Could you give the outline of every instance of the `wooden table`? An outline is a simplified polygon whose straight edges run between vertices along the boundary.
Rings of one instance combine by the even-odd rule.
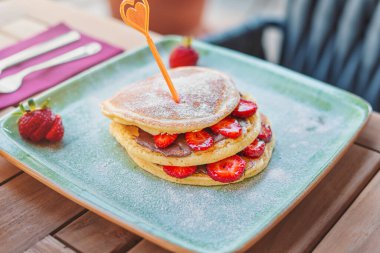
[[[248,252],[344,252],[380,252],[380,187],[380,176],[378,172],[380,165],[380,114],[373,113],[366,127],[355,143],[332,170],[306,198],[263,238],[251,248]],[[128,252],[132,253],[143,252],[167,252],[166,250],[123,229],[109,222],[58,194],[21,171],[0,157],[0,252]],[[142,45],[145,39],[115,20],[95,17],[61,3],[54,3],[47,0],[13,0],[0,3],[0,47],[3,47],[42,31],[48,26],[63,21],[69,25],[93,36],[127,49]],[[0,112],[2,114],[13,108],[9,108]]]

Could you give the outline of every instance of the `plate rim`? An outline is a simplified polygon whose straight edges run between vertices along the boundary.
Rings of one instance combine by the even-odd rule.
[[[365,110],[365,114],[358,128],[353,136],[337,149],[333,159],[326,162],[329,165],[324,167],[322,172],[314,178],[302,192],[285,206],[283,210],[257,233],[250,236],[250,240],[237,240],[235,244],[230,244],[226,250],[236,251],[240,252],[246,250],[258,241],[263,237],[292,211],[323,179],[350,148],[367,123],[372,110],[369,104],[363,99],[356,95],[329,85],[324,91],[328,91],[339,90],[339,95],[348,96],[362,103],[356,106]],[[4,150],[0,143],[0,155],[13,164],[37,180],[60,194],[100,216],[142,237],[167,249],[182,252],[194,252],[185,246],[167,240],[162,236],[154,235],[146,229],[136,228],[133,224],[129,224],[122,219],[111,213],[97,204],[84,199],[79,194],[63,188],[52,180],[46,177],[34,169],[25,164],[21,161]],[[50,89],[46,90],[35,97],[37,100],[70,84],[74,81],[90,73],[119,60],[139,52],[147,49],[146,45],[138,48],[125,52],[91,68],[73,77]],[[275,65],[275,70],[282,74],[297,78],[306,78],[308,86],[310,82],[322,84],[324,83],[317,80],[277,65],[252,57],[259,61],[255,62],[265,65]],[[195,43],[233,57],[249,61],[251,57],[235,51],[197,41]],[[166,36],[159,40],[157,44],[168,42],[179,42],[181,37],[177,36]],[[2,128],[4,123],[18,108],[7,113],[0,118],[0,124]],[[0,132],[0,139],[9,138],[4,132]],[[15,149],[27,154],[24,150],[16,145]],[[189,246],[191,243],[181,240],[185,244]],[[319,89],[325,86],[319,85]],[[38,164],[41,163],[33,158]],[[10,142],[10,140],[6,139],[5,141]]]

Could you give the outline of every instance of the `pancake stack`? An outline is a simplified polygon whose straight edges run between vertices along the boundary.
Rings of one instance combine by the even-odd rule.
[[[127,86],[113,97],[100,104],[103,114],[111,119],[110,132],[123,147],[138,166],[158,177],[175,183],[208,186],[235,183],[254,176],[266,168],[271,157],[274,146],[274,141],[269,120],[259,110],[256,101],[247,94],[240,93],[231,78],[220,72],[202,67],[181,67],[170,70],[169,73],[181,99],[180,103],[175,103],[167,89],[166,83],[160,74],[139,82]]]

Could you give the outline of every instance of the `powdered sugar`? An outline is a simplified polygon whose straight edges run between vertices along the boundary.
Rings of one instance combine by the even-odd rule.
[[[204,120],[208,122],[222,117],[226,114],[226,111],[230,112],[236,106],[239,99],[238,92],[232,80],[219,72],[208,70],[201,68],[180,68],[170,72],[174,84],[180,97],[180,103],[175,103],[171,96],[165,81],[161,75],[146,80],[132,85],[125,89],[109,101],[113,106],[112,108],[106,107],[111,113],[118,113],[123,115],[127,120],[132,119],[136,119],[140,121],[146,121],[153,124],[158,120],[162,125],[166,122],[174,122],[177,124],[192,124],[200,122]]]

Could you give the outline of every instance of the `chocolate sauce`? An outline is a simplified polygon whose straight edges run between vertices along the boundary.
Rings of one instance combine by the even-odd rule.
[[[140,129],[139,130],[139,135],[136,139],[137,143],[153,151],[163,154],[164,156],[177,157],[184,157],[190,155],[192,152],[191,148],[187,145],[186,141],[183,134],[179,135],[177,139],[169,146],[165,148],[157,148],[154,141],[153,136],[146,132]]]
[[[203,174],[207,174],[205,175],[209,174],[207,173],[207,169],[206,165],[198,165],[197,168],[197,173]]]
[[[140,145],[145,147],[153,151],[160,153],[165,156],[170,157],[184,157],[189,155],[192,153],[192,149],[188,146],[185,139],[184,134],[179,134],[176,140],[169,146],[165,148],[157,148],[152,135],[140,129],[138,130],[139,134],[136,138],[136,142]],[[214,133],[209,129],[205,130],[214,138],[214,144],[228,138],[222,135]],[[239,122],[243,128],[247,126],[247,121],[239,119]]]

